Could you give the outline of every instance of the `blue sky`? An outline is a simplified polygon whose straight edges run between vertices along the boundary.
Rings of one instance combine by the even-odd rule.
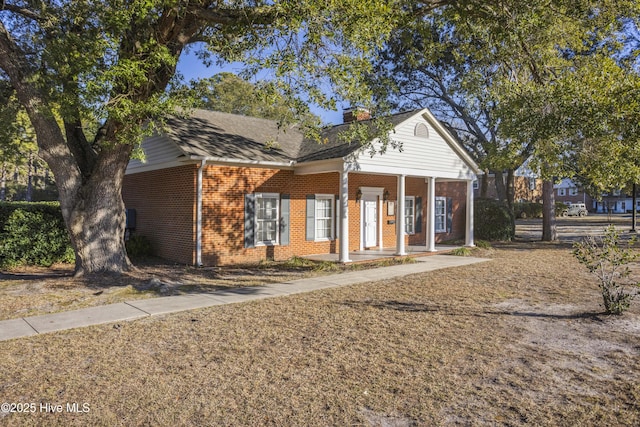
[[[195,48],[183,53],[178,63],[178,71],[187,82],[195,79],[211,77],[216,74],[223,71],[231,72],[237,74],[241,71],[242,64],[239,63],[226,65],[221,67],[214,64],[208,67],[195,55]],[[319,116],[325,124],[342,124],[342,111],[329,111],[318,108],[312,105],[311,108],[312,112]]]

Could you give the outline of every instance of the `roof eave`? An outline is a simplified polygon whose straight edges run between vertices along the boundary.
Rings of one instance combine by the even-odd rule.
[[[224,164],[245,166],[264,167],[290,168],[292,169],[297,163],[295,160],[283,161],[251,160],[247,159],[243,159],[220,157],[189,155],[189,160],[200,162],[204,161],[208,163]]]

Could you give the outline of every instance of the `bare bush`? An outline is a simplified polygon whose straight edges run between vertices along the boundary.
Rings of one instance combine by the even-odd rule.
[[[580,242],[575,243],[573,252],[579,262],[585,265],[589,271],[597,277],[600,282],[599,286],[603,297],[605,310],[610,314],[621,314],[628,309],[632,300],[639,293],[631,288],[637,288],[640,284],[632,278],[629,263],[634,262],[640,255],[633,247],[637,240],[635,236],[623,243],[618,230],[611,224],[605,231],[605,235],[601,237],[587,236]]]

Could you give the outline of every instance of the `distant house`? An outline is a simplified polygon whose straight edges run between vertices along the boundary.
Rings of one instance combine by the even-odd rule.
[[[542,202],[542,181],[535,172],[528,167],[528,162],[525,162],[522,166],[515,170],[513,174],[514,180],[514,201],[519,202]],[[495,183],[495,174],[491,173],[481,177],[487,180],[487,189],[486,198],[499,199]],[[480,181],[474,181],[474,197],[481,197]]]
[[[565,178],[554,185],[555,199],[556,202],[560,202],[568,205],[572,203],[584,203],[589,211],[595,211],[595,207],[593,198],[587,194],[583,187],[569,178]]]
[[[603,195],[600,201],[593,200],[593,205],[594,211],[600,213],[630,213],[633,209],[633,199],[631,194],[625,194],[622,190],[618,190]],[[640,200],[636,200],[636,211],[640,211]]]
[[[617,190],[610,193],[606,193],[601,196],[599,201],[587,194],[581,186],[570,179],[566,178],[554,185],[555,196],[555,200],[566,204],[575,203],[584,203],[589,211],[599,213],[625,213],[632,212],[633,206],[633,202],[632,195],[626,194],[621,190]],[[640,212],[640,200],[636,202],[636,210]]]
[[[125,207],[136,210],[136,233],[149,238],[157,256],[182,263],[201,265],[220,265],[316,254],[336,254],[340,262],[350,262],[350,252],[393,248],[397,254],[406,254],[409,245],[418,245],[434,251],[436,242],[464,238],[467,245],[473,245],[473,182],[480,170],[461,146],[426,109],[394,115],[391,119],[394,126],[391,138],[402,147],[375,154],[358,145],[342,141],[338,136],[347,124],[325,128],[322,133],[323,145],[307,139],[295,129],[279,130],[275,121],[201,110],[196,110],[190,118],[170,118],[167,133],[146,139],[141,145],[147,157],[144,162],[132,160],[127,169],[123,187]],[[351,114],[352,119],[368,119],[360,114]],[[375,139],[373,146],[379,148],[381,143]]]

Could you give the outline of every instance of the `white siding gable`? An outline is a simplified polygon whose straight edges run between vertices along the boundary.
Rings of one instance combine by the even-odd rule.
[[[351,169],[364,172],[399,174],[418,176],[437,176],[442,178],[459,179],[473,179],[475,175],[471,167],[456,150],[459,146],[454,147],[452,142],[447,141],[443,135],[423,116],[424,111],[422,111],[396,126],[395,133],[391,135],[392,139],[402,145],[397,148],[389,146],[384,154],[376,153],[372,158],[369,149],[360,151]],[[419,123],[426,124],[428,131],[428,137],[414,135],[416,127]],[[377,141],[373,143],[378,152],[382,143]]]
[[[577,187],[577,184],[572,181],[572,180],[567,178],[563,178],[560,183],[554,184],[554,189],[558,189],[562,188],[567,189]]]
[[[172,140],[165,136],[155,136],[144,140],[142,144],[142,148],[146,158],[142,161],[135,159],[130,160],[129,164],[126,170],[126,174],[130,174],[175,166],[179,165],[181,159],[184,159],[184,154]]]

